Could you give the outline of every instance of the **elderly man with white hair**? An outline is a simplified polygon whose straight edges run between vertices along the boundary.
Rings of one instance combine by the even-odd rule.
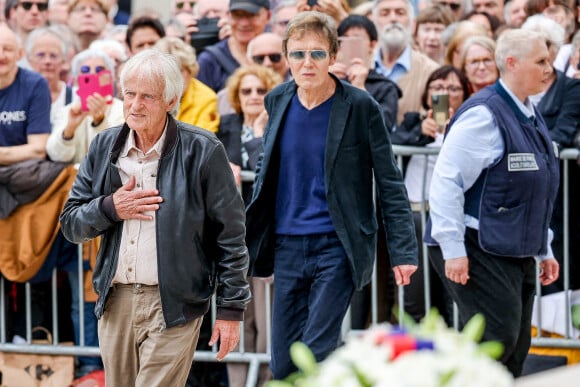
[[[380,74],[385,76],[397,84],[403,92],[403,96],[399,100],[397,124],[402,122],[405,113],[421,110],[421,98],[428,76],[440,66],[425,55],[412,48],[412,33],[414,29],[414,21],[415,17],[413,5],[410,0],[373,0],[372,19],[376,26],[379,33],[379,49],[375,58],[375,70]]]
[[[449,293],[458,306],[460,324],[464,325],[474,315],[480,313],[485,317],[486,325],[483,341],[498,340],[505,346],[501,361],[514,376],[519,376],[531,342],[531,318],[536,280],[536,260],[540,270],[539,280],[544,285],[549,285],[559,277],[559,266],[550,248],[551,236],[549,225],[558,190],[559,164],[546,124],[529,97],[545,90],[552,72],[549,52],[544,35],[533,31],[517,29],[504,32],[498,40],[495,56],[501,79],[468,99],[452,118],[434,170],[430,191],[430,219],[433,227],[426,233],[431,261]]]

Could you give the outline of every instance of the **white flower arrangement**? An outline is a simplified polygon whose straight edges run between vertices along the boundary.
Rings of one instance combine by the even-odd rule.
[[[466,387],[513,387],[513,377],[502,364],[496,361],[503,351],[502,345],[496,342],[476,343],[481,339],[485,324],[482,316],[476,315],[465,327],[461,333],[447,327],[442,318],[433,310],[418,326],[408,322],[404,330],[384,324],[372,327],[357,336],[350,336],[344,346],[340,347],[325,360],[317,364],[311,351],[302,343],[294,343],[290,350],[293,361],[299,369],[297,373],[290,375],[285,381],[270,381],[266,387]]]

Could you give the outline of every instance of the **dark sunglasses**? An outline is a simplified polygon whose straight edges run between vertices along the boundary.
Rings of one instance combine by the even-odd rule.
[[[288,56],[291,60],[300,61],[305,60],[307,52],[309,54],[311,59],[317,61],[325,60],[328,56],[328,52],[323,50],[298,50],[294,51],[289,51]]]
[[[245,96],[249,96],[254,90],[258,95],[262,96],[266,94],[267,93],[267,89],[263,88],[242,88],[239,90],[241,95]]]
[[[441,0],[438,4],[446,6],[450,8],[451,10],[456,11],[461,7],[461,4],[459,3],[441,2]]]
[[[176,2],[176,4],[175,4],[177,9],[183,9],[186,3],[188,3],[189,4],[191,8],[193,8],[195,4],[195,1],[185,1],[183,2]]]
[[[80,73],[85,74],[87,74],[91,72],[91,66],[85,65],[84,65],[80,67]],[[95,68],[94,68],[96,73],[99,73],[105,70],[106,68],[103,66],[95,66]]]
[[[20,5],[24,10],[28,11],[32,9],[33,5],[36,5],[38,10],[42,12],[47,10],[48,8],[48,3],[40,3],[32,2],[24,1],[26,2],[21,2],[17,5]]]
[[[282,54],[268,54],[264,55],[258,55],[252,56],[252,60],[256,63],[262,65],[266,57],[268,57],[271,62],[274,63],[278,63],[280,62],[282,58]]]

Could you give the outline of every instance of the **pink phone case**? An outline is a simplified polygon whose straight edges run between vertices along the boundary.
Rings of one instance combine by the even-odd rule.
[[[109,96],[113,96],[113,89],[112,76],[110,70],[104,70],[95,74],[82,74],[78,76],[78,88],[77,93],[81,100],[81,106],[83,111],[88,111],[87,102],[87,98],[94,93],[97,93],[104,97]]]

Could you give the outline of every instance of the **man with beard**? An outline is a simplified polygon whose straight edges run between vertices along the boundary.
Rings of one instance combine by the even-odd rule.
[[[372,14],[373,20],[380,34],[379,39],[380,48],[375,59],[376,71],[395,82],[403,92],[403,96],[399,99],[397,120],[397,124],[401,125],[405,113],[420,110],[421,106],[421,97],[428,77],[439,65],[423,54],[413,49],[411,36],[414,29],[414,9],[412,3],[408,0],[374,0]]]

